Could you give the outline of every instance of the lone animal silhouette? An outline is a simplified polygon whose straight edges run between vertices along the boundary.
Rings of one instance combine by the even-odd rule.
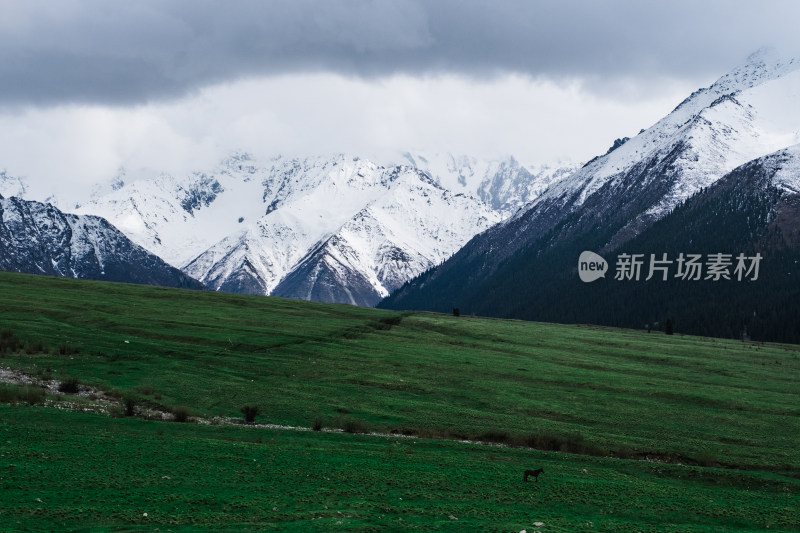
[[[538,481],[538,476],[544,472],[543,468],[540,468],[536,470],[525,470],[524,475],[524,481],[527,482],[529,476],[533,476],[536,480],[537,483]]]

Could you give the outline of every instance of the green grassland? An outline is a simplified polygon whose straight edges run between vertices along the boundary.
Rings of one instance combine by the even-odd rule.
[[[0,367],[58,380],[76,378],[83,384],[133,399],[139,405],[169,410],[186,405],[196,417],[239,417],[242,405],[259,406],[258,423],[347,429],[350,433],[166,422],[56,409],[11,401],[0,406],[0,528],[29,530],[89,529],[140,530],[169,529],[427,530],[568,531],[788,531],[800,524],[800,400],[800,348],[790,345],[762,344],[615,329],[388,311],[280,299],[0,273],[0,329],[19,342],[0,353]],[[523,469],[545,467],[540,483],[522,483]],[[492,441],[503,446],[458,441],[466,439]],[[49,406],[64,399],[48,393]]]
[[[380,531],[384,530],[515,531],[772,531],[790,529],[797,519],[797,482],[779,475],[604,458],[430,439],[389,438],[341,433],[283,431],[244,427],[154,422],[48,409],[0,406],[2,450],[0,482],[3,486],[0,522],[6,527],[39,531],[80,530],[226,530]],[[522,467],[538,465],[546,470],[538,482],[522,483]]]

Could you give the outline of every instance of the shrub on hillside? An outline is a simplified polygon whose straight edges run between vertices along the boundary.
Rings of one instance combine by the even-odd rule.
[[[174,421],[179,422],[187,422],[190,417],[190,413],[188,407],[178,406],[173,409],[172,412],[174,419]]]
[[[10,329],[0,330],[0,355],[3,355],[7,353],[13,353],[22,348],[22,343]]]
[[[59,355],[70,355],[77,354],[79,351],[77,347],[70,346],[67,342],[62,342],[56,350]]]
[[[0,403],[16,403],[21,402],[30,405],[42,404],[46,398],[46,391],[41,387],[30,385],[4,384],[0,384]]]
[[[369,432],[367,426],[362,420],[349,418],[338,424],[344,432],[349,433],[358,433],[365,434]]]
[[[74,394],[79,393],[80,389],[79,381],[75,378],[68,378],[60,383],[58,387],[58,391],[63,393]]]
[[[259,410],[258,406],[245,405],[241,408],[240,412],[244,415],[246,423],[250,424],[254,423],[255,418],[258,414]]]
[[[27,386],[21,388],[20,399],[31,406],[44,403],[46,396],[46,392],[43,388],[36,386]]]
[[[136,388],[137,392],[141,394],[146,396],[151,395],[155,392],[152,386],[148,385],[141,385]]]
[[[12,403],[16,402],[18,398],[18,394],[17,387],[9,385],[0,384],[0,403]]]
[[[500,443],[505,443],[509,441],[510,437],[509,433],[505,431],[493,429],[479,435],[476,440],[483,442]]]
[[[43,353],[47,351],[44,345],[41,341],[30,341],[25,344],[24,350],[26,354],[30,355],[34,354]]]
[[[135,397],[128,395],[123,398],[123,403],[125,411],[124,412],[125,416],[130,417],[135,416],[135,409],[137,401]]]
[[[581,433],[574,433],[568,436],[557,435],[549,432],[543,432],[541,433],[528,435],[514,440],[525,446],[536,449],[550,451],[556,451],[570,453],[576,453],[599,456],[604,456],[609,454],[608,450],[587,442]]]

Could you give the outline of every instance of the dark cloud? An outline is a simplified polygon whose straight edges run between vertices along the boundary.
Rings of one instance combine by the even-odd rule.
[[[800,53],[795,21],[800,20],[800,3],[795,1],[687,0],[644,2],[637,0],[532,1],[528,0],[143,0],[116,3],[103,0],[0,0],[0,101],[1,105],[79,103],[132,104],[178,97],[211,84],[243,78],[299,72],[331,71],[354,76],[370,77],[401,73],[420,74],[455,73],[470,76],[489,76],[512,71],[533,77],[562,78],[580,77],[609,88],[622,79],[697,78],[709,82],[763,45],[772,45],[789,54]]]

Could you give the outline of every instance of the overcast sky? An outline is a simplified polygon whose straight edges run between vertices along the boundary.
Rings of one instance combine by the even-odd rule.
[[[256,155],[349,153],[380,158],[397,151],[446,151],[489,157],[511,154],[524,162],[582,161],[606,150],[616,137],[633,135],[668,113],[693,90],[708,85],[763,46],[775,47],[782,56],[800,56],[797,22],[800,18],[800,1],[689,0],[651,1],[635,0],[135,0],[0,0],[0,169],[25,178],[40,190],[77,191],[85,184],[111,179],[122,165],[134,176],[140,167],[176,172],[208,167],[232,150],[248,150]]]

